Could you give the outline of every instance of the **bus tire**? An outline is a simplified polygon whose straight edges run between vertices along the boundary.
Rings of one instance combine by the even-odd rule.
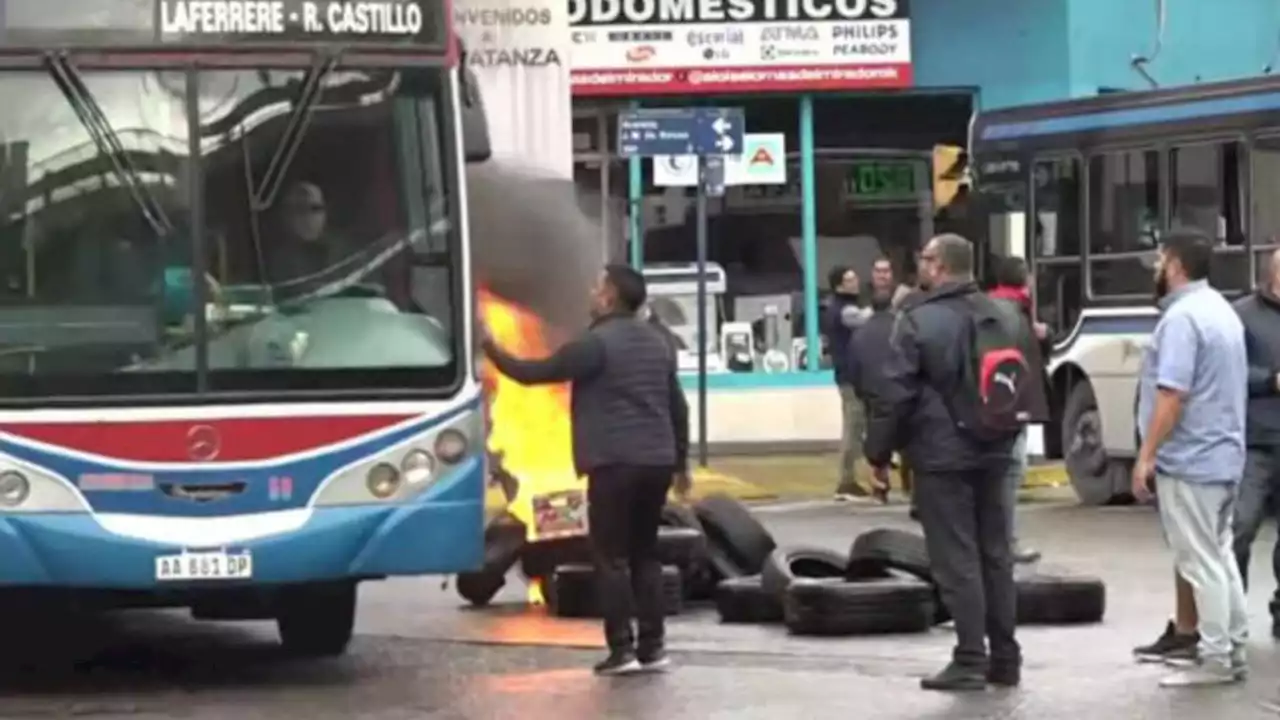
[[[1062,452],[1072,487],[1081,503],[1087,506],[1108,505],[1123,489],[1123,464],[1108,457],[1102,437],[1102,428],[1095,395],[1091,385],[1087,380],[1080,380],[1073,385],[1064,407],[1062,427]]]
[[[331,657],[343,655],[352,639],[357,601],[357,587],[355,583],[319,583],[288,589],[280,596],[277,614],[277,627],[281,642],[287,653],[303,657]]]

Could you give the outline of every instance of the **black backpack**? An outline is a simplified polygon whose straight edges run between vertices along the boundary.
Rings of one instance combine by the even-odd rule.
[[[951,401],[951,413],[958,426],[979,441],[997,441],[1015,438],[1030,421],[1030,399],[1034,377],[1022,346],[1023,322],[1019,312],[978,292],[967,297],[967,318],[966,347],[958,391]]]

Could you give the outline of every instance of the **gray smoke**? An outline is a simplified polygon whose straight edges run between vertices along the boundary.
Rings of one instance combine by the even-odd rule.
[[[601,223],[582,212],[574,182],[548,177],[494,158],[484,163],[467,165],[470,230],[473,241],[473,266],[477,282],[504,298],[525,306],[560,329],[574,331],[585,325],[588,317],[588,292],[601,268],[603,255]]]

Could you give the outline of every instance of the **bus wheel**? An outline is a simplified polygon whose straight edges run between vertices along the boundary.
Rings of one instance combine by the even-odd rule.
[[[1108,457],[1102,434],[1102,425],[1095,396],[1090,383],[1082,380],[1074,385],[1064,407],[1062,427],[1062,447],[1067,471],[1074,490],[1082,504],[1092,506],[1108,504],[1117,493],[1116,477],[1123,469],[1123,464],[1115,462]]]
[[[282,644],[287,653],[307,657],[329,657],[344,654],[353,634],[357,594],[356,583],[333,583],[300,586],[285,591],[279,600],[277,627]]]

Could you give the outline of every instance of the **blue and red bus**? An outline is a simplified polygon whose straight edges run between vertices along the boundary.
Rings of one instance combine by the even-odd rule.
[[[332,2],[302,0],[6,0],[0,23],[0,390],[0,594],[106,608],[145,606],[189,607],[198,618],[276,620],[285,647],[312,656],[342,653],[351,637],[359,582],[391,576],[453,573],[478,567],[483,557],[484,425],[469,328],[473,300],[466,218],[464,125],[475,95],[458,63],[447,1]]]

